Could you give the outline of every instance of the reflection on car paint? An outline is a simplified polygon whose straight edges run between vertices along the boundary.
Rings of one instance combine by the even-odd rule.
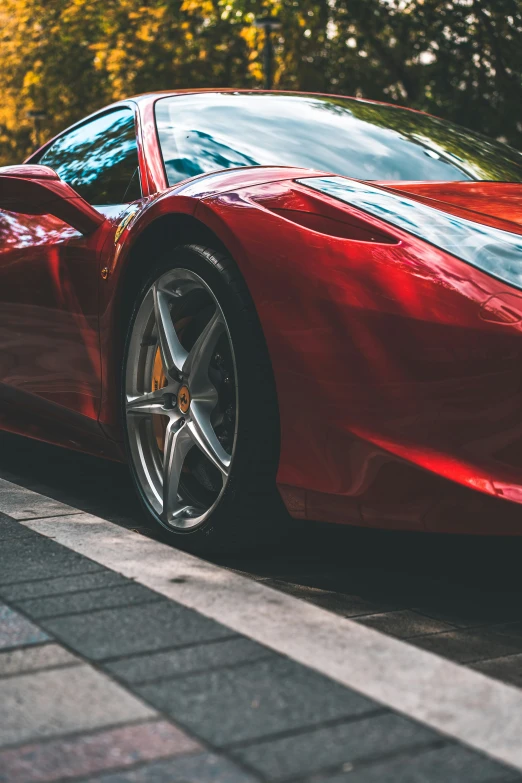
[[[522,288],[522,236],[495,228],[441,211],[392,191],[340,177],[317,177],[298,180],[301,184],[357,207],[430,243],[516,287]]]

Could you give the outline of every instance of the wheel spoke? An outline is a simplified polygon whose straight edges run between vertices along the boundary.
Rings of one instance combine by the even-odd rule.
[[[237,415],[234,350],[225,317],[212,288],[196,272],[174,265],[161,273],[141,301],[133,325],[126,361],[125,386],[125,418],[131,459],[145,500],[156,519],[171,530],[190,531],[203,524],[218,506],[231,473],[235,422],[234,409]]]
[[[231,457],[225,450],[221,444],[211,424],[210,416],[213,406],[207,404],[199,401],[193,400],[191,406],[191,419],[187,425],[191,432],[194,442],[204,454],[220,471],[225,478],[228,474],[231,462]]]
[[[166,415],[167,411],[164,404],[166,395],[169,393],[167,388],[161,388],[151,392],[136,396],[127,395],[126,406],[127,413],[132,414],[144,415],[149,414],[159,414]]]
[[[173,324],[170,311],[168,305],[169,295],[155,284],[153,288],[154,306],[154,310],[157,329],[158,339],[162,362],[166,375],[176,378],[183,367],[188,357],[188,353],[183,347],[180,342]]]
[[[186,456],[194,444],[192,435],[187,426],[179,428],[175,421],[170,421],[165,436],[163,475],[163,503],[162,518],[167,522],[169,517],[174,515],[181,510],[178,498],[178,490],[181,473]]]
[[[210,391],[215,391],[209,379],[208,370],[217,342],[226,329],[219,307],[216,310],[194,344],[189,353],[183,367],[184,374],[188,376],[192,393],[198,395],[205,395]]]

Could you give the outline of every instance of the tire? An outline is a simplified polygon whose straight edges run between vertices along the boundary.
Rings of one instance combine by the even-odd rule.
[[[159,259],[136,297],[125,344],[122,378],[122,400],[126,450],[134,483],[149,518],[167,532],[168,538],[177,546],[197,554],[237,552],[265,546],[285,530],[285,514],[275,483],[279,454],[279,421],[274,379],[265,340],[247,287],[233,260],[225,254],[199,245],[187,245],[176,248]]]

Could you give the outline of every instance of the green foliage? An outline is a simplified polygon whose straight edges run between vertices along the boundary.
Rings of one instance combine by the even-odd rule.
[[[265,34],[251,24],[257,15],[279,14],[283,28],[275,34],[275,88],[305,90],[362,96],[418,108],[452,120],[522,148],[522,0],[244,0],[3,0],[0,10],[0,84],[3,100],[0,109],[0,163],[18,162],[37,144],[81,117],[114,100],[142,91],[198,87],[263,87],[262,49]],[[30,111],[46,112],[45,120],[29,118]]]

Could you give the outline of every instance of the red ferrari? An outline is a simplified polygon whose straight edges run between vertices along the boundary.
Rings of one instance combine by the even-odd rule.
[[[270,535],[280,499],[292,517],[368,526],[431,531],[520,534],[522,526],[522,153],[424,113],[364,100],[326,95],[224,91],[185,91],[142,95],[105,108],[53,138],[21,165],[0,169],[0,425],[3,429],[129,463],[138,494],[149,517],[194,551],[240,546]]]

